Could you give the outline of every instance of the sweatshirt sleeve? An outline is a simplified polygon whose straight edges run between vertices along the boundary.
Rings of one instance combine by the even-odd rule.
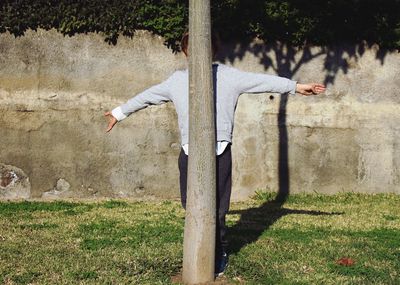
[[[247,72],[241,71],[235,68],[231,68],[231,78],[235,83],[239,93],[255,93],[268,92],[285,93],[289,92],[290,94],[295,95],[296,91],[296,87],[297,81],[291,80],[287,78],[274,75],[265,74],[261,73],[257,73]]]
[[[174,73],[166,80],[143,91],[127,101],[127,102],[117,107],[112,110],[112,115],[119,121],[120,121],[128,117],[132,113],[145,108],[150,105],[159,105],[171,101],[170,86],[173,79]]]

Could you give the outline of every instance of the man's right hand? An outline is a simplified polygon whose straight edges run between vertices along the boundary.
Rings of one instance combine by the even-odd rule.
[[[108,126],[106,132],[112,131],[111,130],[118,121],[117,120],[112,114],[111,112],[107,112],[103,115],[108,118]]]

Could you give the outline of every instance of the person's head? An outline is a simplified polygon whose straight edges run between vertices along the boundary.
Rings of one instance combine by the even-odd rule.
[[[219,38],[216,33],[212,33],[211,37],[212,53],[212,58],[214,59],[219,49]],[[188,50],[189,42],[189,32],[185,32],[182,37],[181,42],[181,49],[185,55],[187,58],[188,56],[189,48]]]

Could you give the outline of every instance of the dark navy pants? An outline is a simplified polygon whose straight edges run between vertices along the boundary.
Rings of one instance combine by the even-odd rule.
[[[229,144],[221,155],[216,156],[216,176],[217,190],[216,194],[217,198],[216,205],[217,212],[216,214],[217,218],[216,225],[216,259],[220,256],[223,251],[227,252],[228,243],[226,237],[226,229],[225,218],[229,208],[231,193],[232,169],[232,165],[231,144]],[[181,150],[178,162],[180,174],[180,183],[181,201],[182,205],[186,210],[187,186],[188,157],[184,152],[182,148]]]

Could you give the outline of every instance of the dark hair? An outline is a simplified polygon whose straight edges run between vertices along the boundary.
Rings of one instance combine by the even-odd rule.
[[[220,41],[219,43],[219,38],[217,34],[217,33],[212,32],[211,37],[212,52],[212,56],[215,57],[219,49]],[[181,42],[181,49],[187,57],[188,53],[189,36],[189,32],[185,32],[182,37]]]

